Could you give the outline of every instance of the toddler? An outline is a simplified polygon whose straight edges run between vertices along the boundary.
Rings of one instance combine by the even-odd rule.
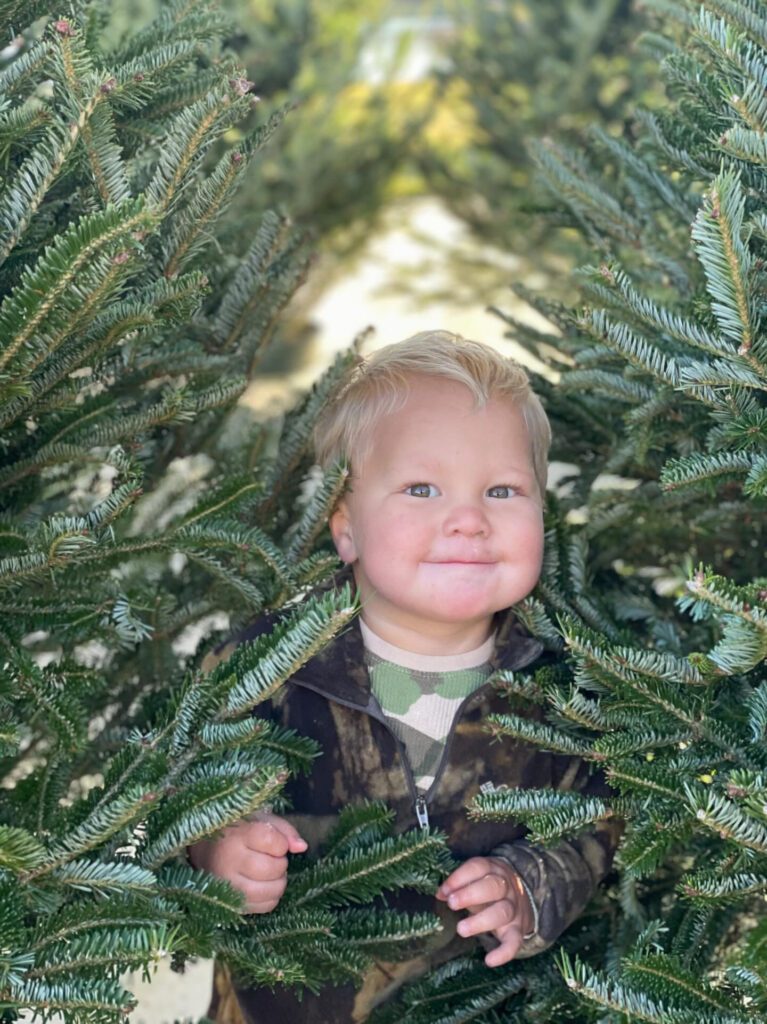
[[[219,998],[219,1021],[343,1024],[362,1020],[407,981],[479,942],[487,949],[485,963],[492,968],[546,949],[581,911],[608,868],[616,837],[610,824],[545,850],[531,845],[516,822],[469,822],[464,807],[479,792],[505,787],[600,788],[580,761],[540,752],[524,744],[492,743],[482,724],[489,713],[508,711],[508,701],[487,682],[495,669],[518,670],[536,661],[543,647],[518,625],[510,608],[531,593],[540,575],[543,551],[543,509],[550,430],[546,416],[521,367],[490,348],[444,331],[431,331],[379,350],[355,369],[319,421],[315,438],[317,458],[325,467],[346,454],[350,465],[349,486],[329,519],[331,535],[345,568],[337,582],[353,577],[362,611],[353,626],[301,669],[264,711],[280,723],[319,741],[324,751],[309,779],[292,780],[287,791],[293,810],[288,818],[262,814],[228,829],[220,840],[199,842],[190,852],[194,864],[227,879],[244,893],[250,913],[267,913],[277,906],[285,888],[289,854],[317,849],[344,805],[365,799],[382,800],[395,809],[398,830],[430,825],[443,829],[459,865],[434,894],[445,926],[437,941],[411,962],[376,966],[359,990],[348,984],[297,1000],[291,991],[239,990],[226,1012]],[[413,893],[405,909],[435,909],[435,903]],[[269,628],[257,623],[237,639],[238,643]]]

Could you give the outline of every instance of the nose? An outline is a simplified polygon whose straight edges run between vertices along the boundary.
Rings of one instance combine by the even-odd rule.
[[[490,531],[489,523],[483,511],[474,505],[463,505],[454,507],[445,518],[443,528],[446,535],[462,535],[468,537],[487,537]]]

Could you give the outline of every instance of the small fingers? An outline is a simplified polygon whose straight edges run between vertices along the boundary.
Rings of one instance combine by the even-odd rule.
[[[500,874],[489,872],[474,880],[451,892],[447,898],[448,905],[452,910],[467,909],[474,907],[481,907],[486,904],[494,904],[499,901],[504,901],[509,893],[509,886],[507,878]]]
[[[265,854],[274,857],[281,857],[289,853],[289,842],[285,834],[270,821],[256,821],[248,823],[244,830],[243,837],[245,845],[249,850]]]
[[[306,842],[300,835],[297,830],[290,822],[283,818],[276,816],[269,816],[268,821],[279,832],[284,836],[288,844],[288,852],[293,853],[298,853],[305,852],[308,846]]]
[[[485,932],[493,932],[507,927],[515,921],[516,911],[512,904],[506,900],[500,900],[485,907],[469,917],[460,921],[456,927],[459,934],[464,937]]]
[[[474,857],[463,863],[445,879],[438,889],[436,894],[438,899],[447,900],[450,894],[468,884],[481,878],[488,873],[492,865],[488,858],[480,857]]]
[[[489,952],[485,958],[485,964],[491,968],[500,966],[515,958],[523,943],[522,930],[516,925],[512,925],[504,932],[500,945],[493,950]]]
[[[242,876],[254,882],[272,881],[286,876],[288,865],[287,856],[275,857],[270,855],[248,850],[231,866]]]
[[[231,883],[245,895],[245,905],[242,911],[247,914],[256,913],[268,913],[275,909],[286,888],[287,880],[286,876],[267,881],[259,881],[255,882],[243,875],[238,875]]]

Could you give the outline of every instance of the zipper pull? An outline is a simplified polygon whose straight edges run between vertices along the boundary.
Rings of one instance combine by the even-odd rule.
[[[422,796],[417,796],[415,803],[415,812],[419,826],[423,829],[429,829],[429,821],[427,805],[425,798]]]

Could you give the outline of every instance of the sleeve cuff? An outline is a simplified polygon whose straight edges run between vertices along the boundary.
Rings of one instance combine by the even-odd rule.
[[[513,863],[510,858],[501,853],[493,853],[490,855],[501,860],[510,866],[519,880],[521,887],[528,899],[533,915],[533,926],[530,932],[522,936],[523,941],[527,941],[535,937],[538,931],[540,918],[539,911],[530,889],[526,882]]]

